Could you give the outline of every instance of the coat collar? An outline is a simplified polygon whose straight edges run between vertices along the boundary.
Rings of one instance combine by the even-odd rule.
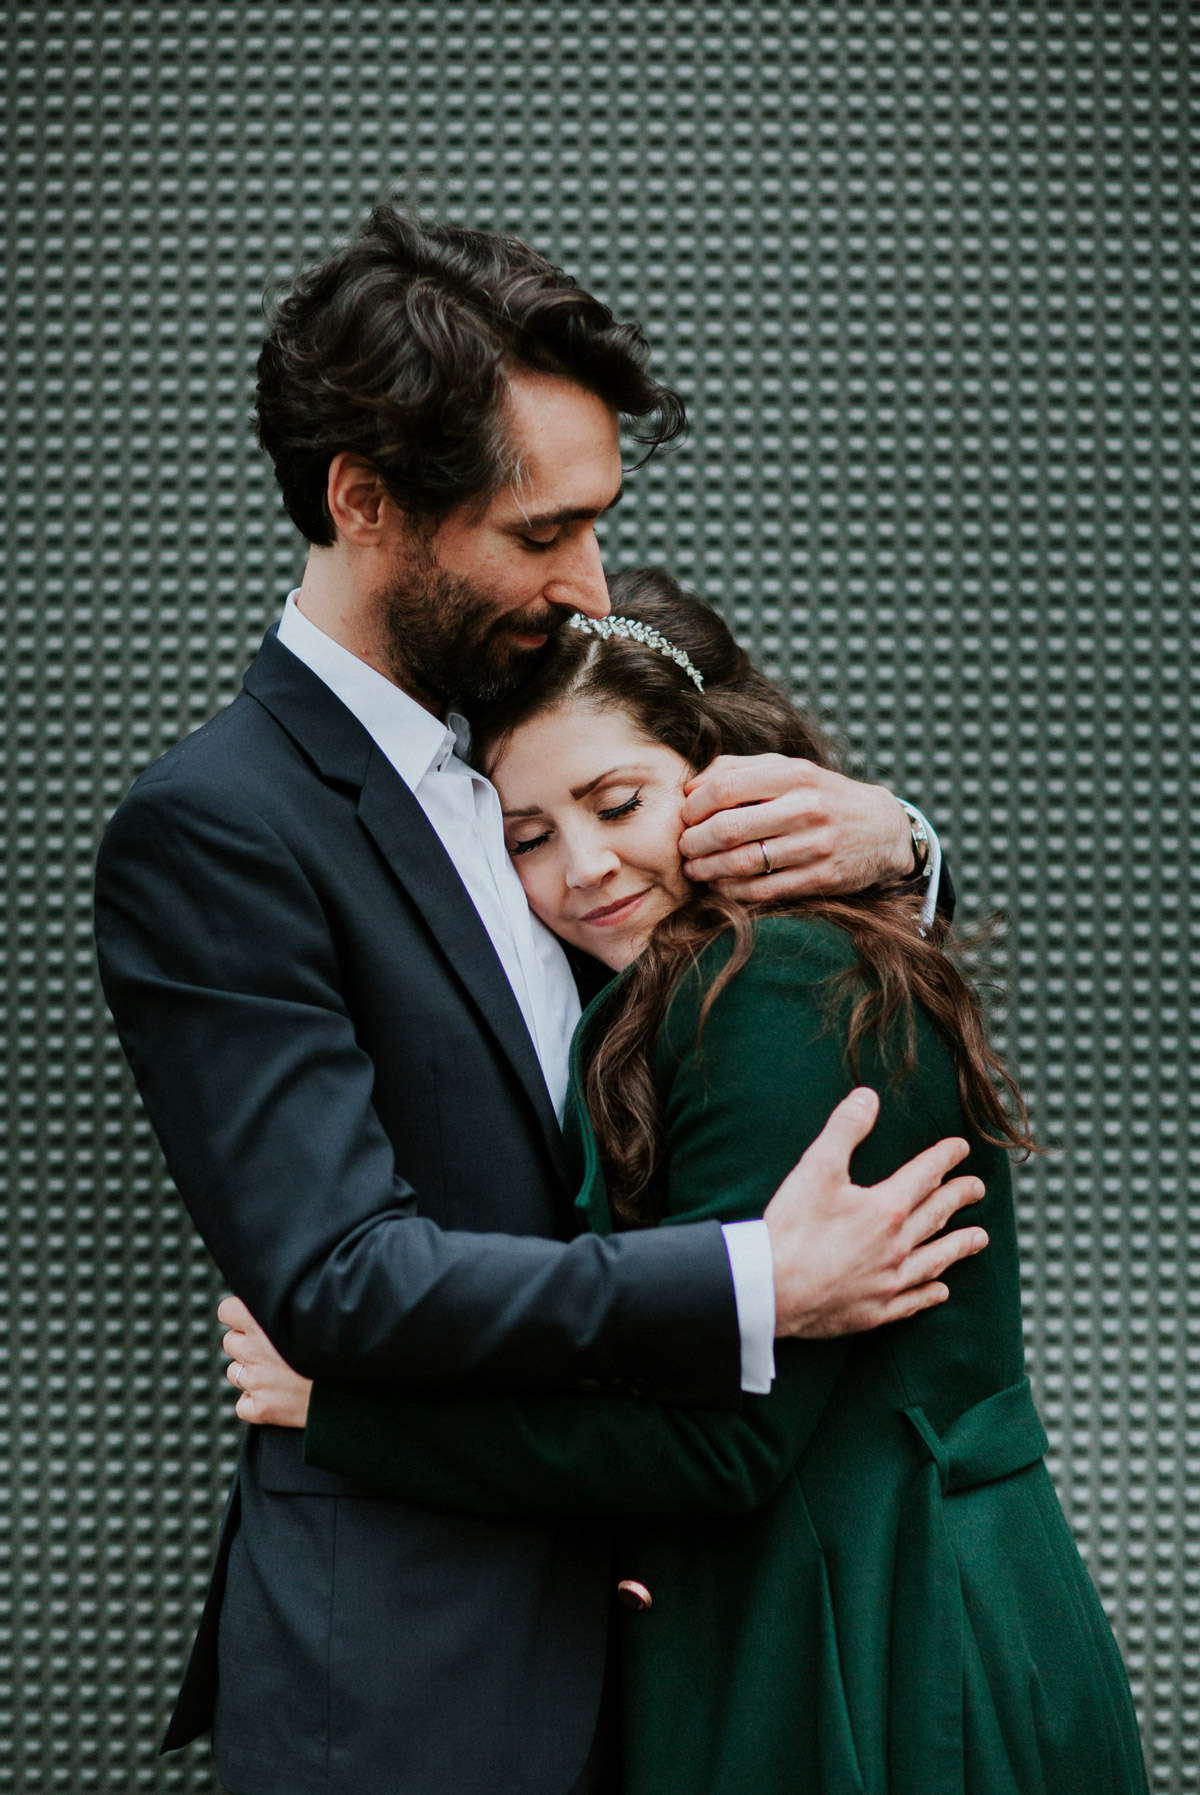
[[[277,640],[273,629],[244,678],[245,688],[295,740],[323,777],[358,789],[358,819],[414,904],[515,1072],[532,1105],[553,1162],[565,1185],[571,1180],[562,1135],[524,1019],[492,943],[454,865],[416,799],[359,722],[323,681]]]
[[[289,594],[277,631],[277,641],[317,675],[368,732],[411,791],[415,792],[433,765],[441,765],[455,752],[456,738],[451,729],[386,676],[316,626],[297,606],[297,590]]]

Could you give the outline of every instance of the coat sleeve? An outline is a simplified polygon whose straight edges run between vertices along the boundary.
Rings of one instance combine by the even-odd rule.
[[[96,872],[96,931],[103,988],[145,1105],[185,1204],[230,1288],[239,1293],[292,1362],[308,1373],[444,1387],[574,1389],[580,1380],[639,1379],[657,1394],[708,1405],[740,1401],[737,1317],[727,1257],[718,1226],[690,1228],[677,1243],[652,1235],[571,1241],[442,1230],[424,1215],[372,1103],[375,1068],[359,1043],[344,993],[334,930],[317,889],[276,827],[223,786],[155,771],[135,787],[106,832]]]
[[[823,1412],[851,1343],[836,1341],[779,1343],[776,1380],[770,1395],[746,1397],[741,1413],[691,1411],[604,1393],[551,1399],[433,1399],[315,1383],[306,1435],[306,1458],[404,1499],[461,1511],[513,1515],[601,1516],[741,1513],[764,1503],[789,1475]],[[658,1062],[669,1126],[668,1230],[699,1217],[734,1220],[760,1215],[777,1186],[854,1082],[844,1061],[834,978],[854,961],[843,935],[790,918],[785,924],[764,924],[752,960],[716,1000],[696,1048],[702,975],[681,992],[672,1008]],[[879,1124],[854,1163],[856,1177],[871,1182],[893,1170],[909,1153],[890,1143],[887,1097]]]

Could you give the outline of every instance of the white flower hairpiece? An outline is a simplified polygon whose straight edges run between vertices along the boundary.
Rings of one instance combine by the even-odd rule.
[[[592,634],[603,640],[616,636],[632,640],[673,660],[689,678],[699,692],[703,693],[704,687],[702,676],[686,654],[655,629],[637,620],[621,616],[610,616],[598,619],[585,617],[580,613],[574,613],[569,620],[570,627]]]

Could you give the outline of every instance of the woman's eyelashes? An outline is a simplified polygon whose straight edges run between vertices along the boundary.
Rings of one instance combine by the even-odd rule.
[[[630,797],[617,805],[598,810],[596,814],[598,819],[606,822],[619,820],[634,813],[643,803],[640,789]],[[510,856],[515,857],[526,854],[542,845],[549,839],[550,831],[546,830],[534,837],[507,843]]]
[[[511,856],[515,857],[527,853],[545,842],[549,837],[548,831],[533,838],[509,843],[508,850]]]
[[[627,815],[639,808],[642,802],[640,790],[627,800],[614,807],[599,810],[597,814],[600,819],[606,821],[614,820]]]

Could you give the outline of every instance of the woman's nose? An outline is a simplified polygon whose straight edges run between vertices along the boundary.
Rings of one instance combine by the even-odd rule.
[[[591,848],[580,846],[568,854],[565,873],[566,885],[571,889],[592,889],[598,886],[619,869],[620,859],[616,854],[597,845]]]

